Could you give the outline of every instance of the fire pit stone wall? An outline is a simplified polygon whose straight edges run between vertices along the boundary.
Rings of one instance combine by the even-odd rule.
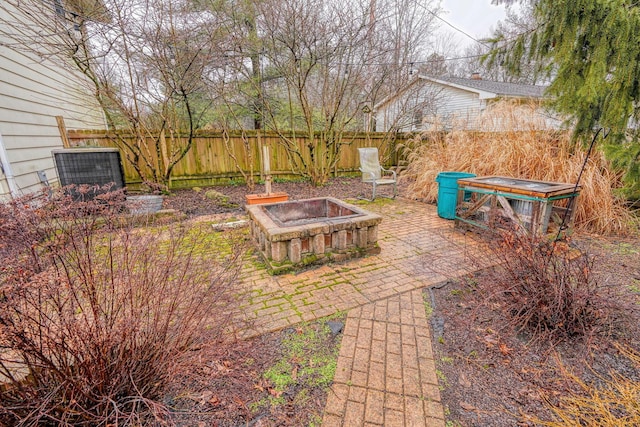
[[[252,238],[273,273],[279,273],[310,264],[332,261],[340,261],[355,257],[379,253],[380,249],[377,243],[378,235],[378,225],[381,221],[382,217],[334,198],[318,198],[263,205],[254,205],[246,207],[250,220]]]

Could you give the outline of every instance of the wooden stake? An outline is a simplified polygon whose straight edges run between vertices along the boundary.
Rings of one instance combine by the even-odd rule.
[[[61,139],[62,139],[64,149],[65,148],[71,148],[71,146],[70,142],[68,138],[65,122],[63,116],[55,116],[57,123]]]
[[[266,194],[271,194],[271,184],[270,163],[270,159],[269,146],[265,145],[261,148],[263,148],[263,170],[265,177],[265,186]]]

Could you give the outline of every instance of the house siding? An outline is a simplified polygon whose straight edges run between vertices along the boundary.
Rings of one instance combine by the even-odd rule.
[[[437,121],[441,126],[448,127],[455,123],[459,125],[462,121],[465,127],[471,127],[486,105],[486,101],[480,98],[478,93],[468,91],[427,81],[421,81],[415,83],[403,93],[378,108],[376,112],[376,131],[387,131],[396,129],[400,131],[411,131],[421,129],[428,129]],[[413,105],[424,104],[423,118],[419,124],[410,117],[402,120],[402,115],[406,115]]]
[[[442,101],[437,104],[435,116],[446,128],[451,126],[455,123],[460,125],[465,128],[471,128],[485,106],[485,101],[479,99],[479,94],[455,88],[446,88],[442,97]],[[428,123],[424,123],[424,128],[428,127]]]
[[[36,191],[42,188],[37,172],[44,170],[50,183],[58,182],[51,150],[63,147],[55,116],[63,116],[68,129],[104,129],[105,123],[101,110],[87,89],[82,87],[83,78],[73,73],[68,69],[43,58],[37,58],[16,49],[12,49],[10,40],[5,45],[0,38],[0,149],[4,149],[8,163],[13,175],[18,194]],[[5,175],[0,171],[0,197],[8,197],[10,188]],[[0,33],[8,32],[7,28]]]

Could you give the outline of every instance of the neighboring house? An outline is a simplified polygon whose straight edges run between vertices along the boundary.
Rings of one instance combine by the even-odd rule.
[[[514,100],[523,104],[534,105],[544,127],[558,128],[561,122],[547,113],[541,106],[546,87],[540,86],[482,80],[479,75],[475,74],[470,78],[442,77],[433,77],[425,75],[418,75],[400,92],[388,97],[375,106],[376,131],[406,131],[456,128],[470,130],[483,129],[482,118],[490,106],[501,100]],[[494,127],[490,130],[499,130]]]
[[[6,14],[0,22],[0,93],[0,200],[43,189],[43,178],[53,184],[58,180],[50,150],[64,147],[55,116],[63,116],[68,129],[106,129],[104,116],[94,97],[82,88],[82,77],[71,72],[72,67],[65,68],[47,59],[30,54],[11,38],[12,31],[23,31],[29,27],[18,9],[12,13],[1,11]],[[61,1],[51,2],[52,18],[61,13]],[[15,25],[8,26],[5,21],[14,21]]]

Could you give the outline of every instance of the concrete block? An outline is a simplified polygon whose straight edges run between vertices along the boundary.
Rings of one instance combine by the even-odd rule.
[[[264,244],[265,242],[264,248],[261,249],[266,258],[272,259],[271,254],[272,256],[271,247],[271,242],[267,240],[265,240]]]
[[[288,256],[290,261],[295,264],[301,262],[302,244],[300,238],[295,238],[290,241],[288,248]]]
[[[341,250],[346,249],[347,245],[347,231],[345,230],[339,230],[341,231],[334,232],[332,235],[332,247],[338,250]]]
[[[372,225],[374,226],[367,227],[368,233],[368,242],[369,244],[373,244],[377,242],[378,238],[378,226],[376,225]]]
[[[324,234],[318,234],[313,237],[313,253],[318,254],[324,254],[325,250],[325,238]]]
[[[271,259],[276,262],[283,262],[287,257],[287,242],[271,242]]]
[[[357,234],[356,243],[355,241],[356,246],[362,248],[366,248],[368,243],[368,227],[363,228],[357,229]]]

